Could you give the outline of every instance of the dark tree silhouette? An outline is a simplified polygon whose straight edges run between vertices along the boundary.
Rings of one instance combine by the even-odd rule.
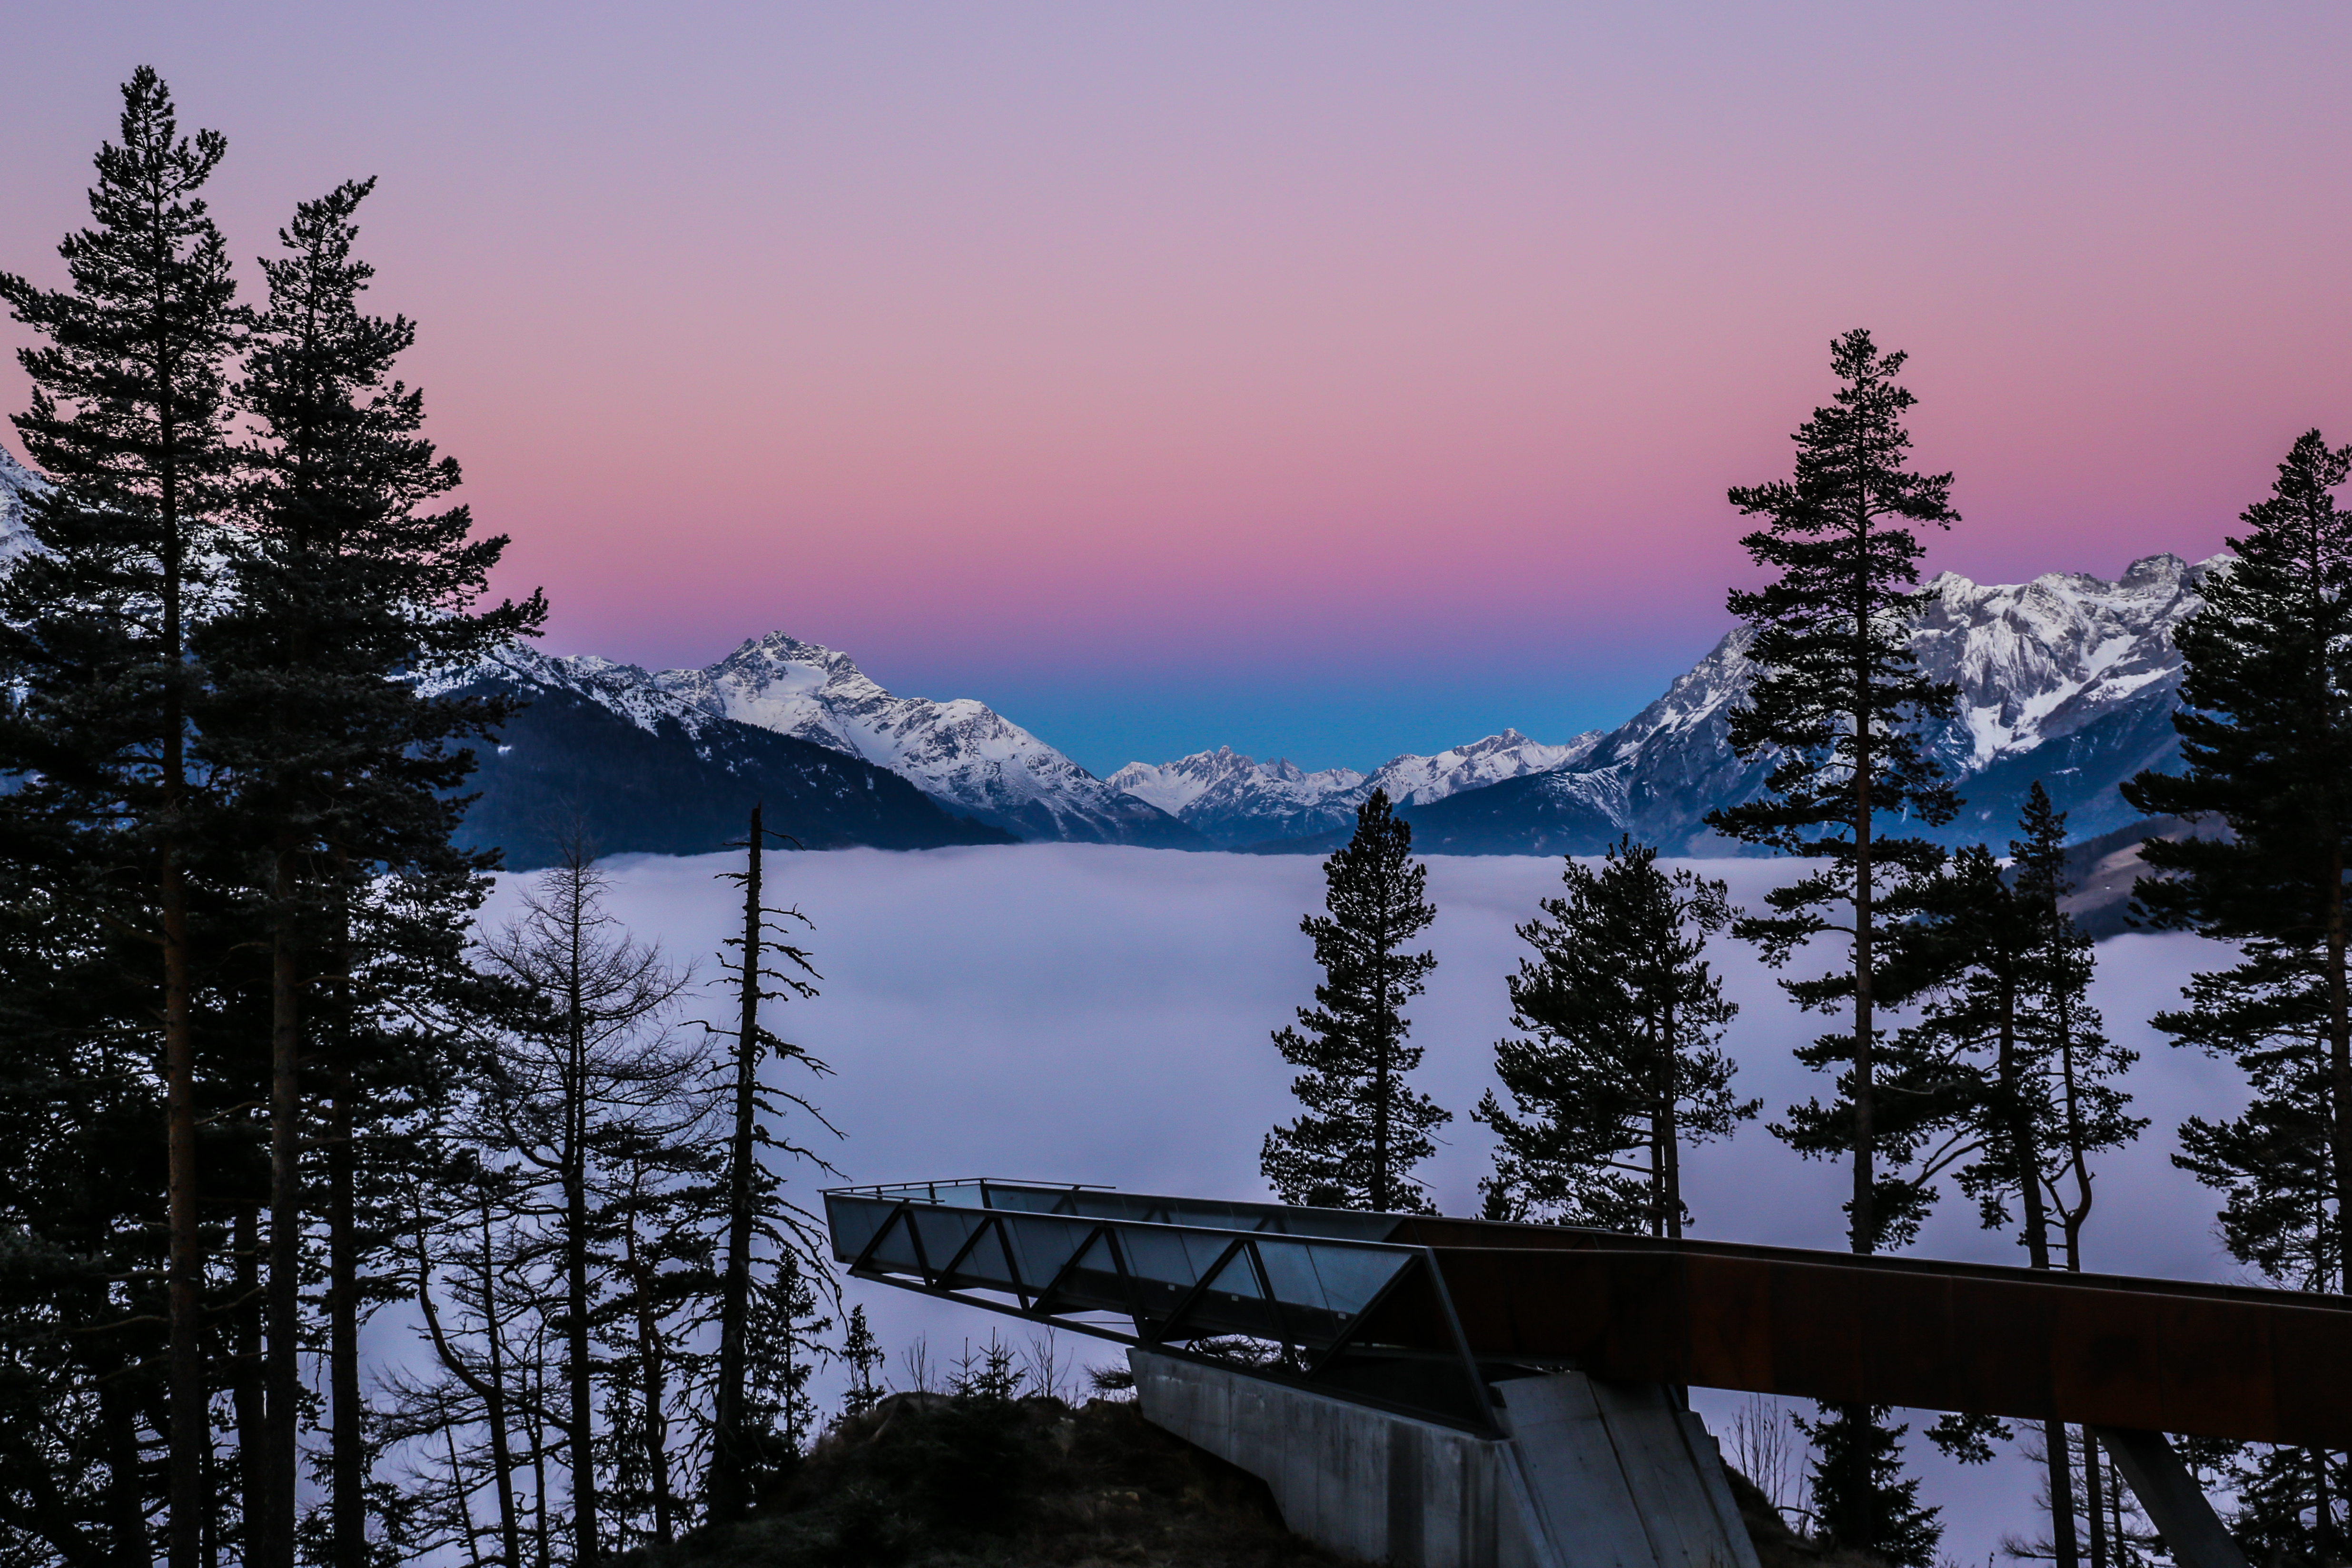
[[[80,851],[99,857],[86,894],[114,920],[148,932],[161,962],[160,1019],[167,1126],[170,1327],[167,1549],[171,1568],[197,1568],[210,1438],[204,1335],[205,1243],[199,1190],[198,967],[190,878],[205,809],[189,758],[191,712],[203,679],[189,645],[205,559],[215,551],[235,461],[226,435],[230,362],[244,326],[224,242],[199,193],[226,152],[218,131],[182,137],[169,89],[144,66],[123,86],[119,142],[101,146],[89,198],[94,224],[61,243],[71,287],[56,292],[0,274],[0,297],[41,341],[18,355],[32,385],[32,407],[14,421],[30,456],[57,487],[27,508],[26,523],[43,552],[16,562],[0,593],[0,652],[19,691],[0,744],[0,769],[36,776],[17,810],[111,828],[103,845],[85,834]]]
[[[1517,1037],[1496,1044],[1496,1066],[1512,1109],[1488,1092],[1475,1114],[1498,1135],[1495,1175],[1483,1184],[1492,1218],[1543,1218],[1679,1238],[1688,1218],[1679,1180],[1681,1145],[1727,1137],[1760,1103],[1738,1100],[1729,1088],[1736,1066],[1717,1044],[1737,1010],[1702,956],[1706,939],[1732,918],[1723,883],[1658,867],[1656,850],[1623,840],[1607,851],[1598,870],[1568,859],[1563,873],[1567,894],[1543,901],[1543,918],[1518,927],[1537,951],[1508,981]]]
[[[2142,811],[2182,816],[2208,831],[2180,841],[2147,841],[2141,853],[2154,873],[2135,888],[2142,918],[2238,944],[2239,963],[2190,977],[2183,1007],[2152,1021],[2174,1040],[2234,1061],[2249,1079],[2251,1103],[2235,1119],[2192,1118],[2181,1127],[2179,1164],[2225,1197],[2220,1231],[2232,1255],[2288,1287],[2339,1293],[2352,1288],[2352,998],[2347,998],[2345,874],[2352,833],[2352,516],[2335,498],[2352,473],[2352,447],[2331,447],[2315,429],[2298,437],[2278,469],[2270,495],[2242,514],[2247,531],[2228,540],[2237,559],[2206,579],[2203,607],[2175,632],[2183,657],[2179,775],[2141,774],[2123,792]],[[2277,1448],[2239,1461],[2240,1536],[2260,1555],[2288,1563],[2336,1561],[2350,1545],[2344,1455]]]
[[[1437,914],[1426,899],[1426,869],[1411,859],[1411,826],[1394,815],[1386,793],[1377,789],[1360,809],[1351,841],[1325,862],[1327,914],[1302,920],[1326,978],[1315,990],[1316,1007],[1298,1009],[1297,1022],[1273,1036],[1285,1060],[1303,1071],[1292,1084],[1305,1113],[1268,1134],[1262,1149],[1261,1171],[1286,1202],[1388,1211],[1425,1210],[1429,1205],[1411,1172],[1435,1149],[1430,1134],[1451,1115],[1405,1082],[1423,1053],[1408,1043],[1404,1005],[1421,991],[1436,961],[1433,953],[1404,951]]]

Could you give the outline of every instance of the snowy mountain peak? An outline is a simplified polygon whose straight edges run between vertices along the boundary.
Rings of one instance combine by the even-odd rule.
[[[2181,663],[2169,636],[2173,628],[2202,603],[2195,586],[2227,556],[2193,565],[2169,553],[2141,558],[2114,581],[2082,573],[2049,573],[2018,585],[1980,585],[1948,571],[1937,577],[1914,630],[1913,645],[1924,671],[1959,687],[1958,719],[1936,737],[1936,749],[1948,767],[1964,775],[2065,736],[2144,689],[2176,687]]]
[[[935,700],[896,696],[859,669],[847,654],[777,632],[747,642],[709,667],[660,671],[649,678],[661,692],[706,714],[826,746],[898,772],[950,807],[1027,837],[1172,845],[1199,841],[1162,813],[1108,787],[1062,753],[975,699]]]
[[[1363,776],[1345,768],[1309,773],[1284,758],[1262,764],[1224,746],[1163,764],[1129,763],[1108,776],[1105,783],[1181,818],[1186,810],[1214,789],[1234,800],[1272,789],[1303,802],[1349,789],[1363,780]]]
[[[1601,737],[1597,730],[1558,747],[1534,741],[1515,729],[1507,730],[1431,756],[1407,755],[1395,758],[1370,777],[1341,767],[1310,773],[1284,759],[1262,764],[1224,746],[1160,765],[1130,762],[1109,776],[1108,783],[1178,817],[1221,845],[1239,845],[1328,831],[1352,823],[1356,810],[1377,789],[1385,789],[1398,804],[1423,804],[1465,789],[1580,761]]]
[[[1940,833],[1954,841],[2001,841],[2013,828],[2018,801],[2036,780],[2049,788],[2076,836],[2110,831],[2132,816],[2114,786],[2143,768],[2172,767],[2179,753],[2170,723],[2182,670],[2171,632],[2202,604],[2197,586],[2231,560],[2223,555],[2193,564],[2168,553],[2137,559],[2115,580],[2080,572],[2052,572],[2021,583],[1986,585],[1948,571],[1925,585],[1911,642],[1924,673],[1958,687],[1955,716],[1929,726],[1922,737],[1967,800],[1962,815]],[[1744,701],[1753,677],[1750,631],[1735,627],[1691,671],[1580,760],[1547,772],[1502,806],[1450,805],[1417,821],[1434,848],[1598,847],[1621,831],[1678,852],[1720,852],[1702,821],[1708,810],[1755,797],[1769,762],[1740,760],[1728,746],[1728,711]]]

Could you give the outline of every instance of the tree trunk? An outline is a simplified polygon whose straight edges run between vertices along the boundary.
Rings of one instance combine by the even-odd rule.
[[[674,1541],[673,1500],[667,1448],[666,1375],[657,1315],[653,1308],[651,1272],[641,1268],[635,1216],[631,1218],[625,1238],[635,1296],[641,1385],[643,1388],[646,1459],[653,1487],[656,1540],[666,1546]]]
[[[246,1553],[257,1563],[268,1516],[268,1483],[265,1463],[268,1439],[267,1398],[265,1385],[262,1290],[257,1209],[250,1206],[240,1206],[235,1219],[234,1242],[237,1293],[236,1374],[232,1381],[234,1414],[237,1433],[240,1495],[239,1503]]]
[[[2352,1006],[2347,1006],[2347,926],[2343,882],[2344,873],[2343,834],[2337,833],[2330,855],[2329,891],[2326,919],[2326,951],[2330,1062],[2333,1092],[2329,1120],[2337,1207],[2337,1291],[2352,1293]]]
[[[335,1568],[366,1568],[368,1558],[365,1489],[369,1468],[360,1376],[358,1253],[355,1210],[357,1150],[354,1146],[347,965],[347,957],[338,956],[337,1045],[331,1076],[329,1136],[329,1278],[331,1490],[331,1559]]]
[[[138,1432],[138,1403],[123,1385],[126,1379],[116,1377],[98,1384],[99,1420],[107,1459],[108,1479],[102,1501],[110,1542],[110,1556],[117,1568],[152,1568],[153,1556],[145,1517],[142,1468]]]
[[[1874,1211],[1874,904],[1868,731],[1869,715],[1866,705],[1857,717],[1854,842],[1855,915],[1853,955],[1855,986],[1853,1079],[1852,1095],[1853,1110],[1853,1168],[1850,1233],[1850,1250],[1862,1254],[1874,1252],[1877,1237]]]
[[[163,847],[160,899],[163,911],[169,1181],[170,1419],[167,1548],[170,1568],[197,1568],[201,1550],[201,1522],[206,1511],[204,1457],[210,1444],[205,1364],[200,1337],[204,1269],[199,1202],[189,925],[176,842],[169,837]],[[176,773],[180,748],[176,736],[167,744],[167,773]]]
[[[524,1568],[515,1495],[504,1382],[503,1338],[499,1317],[490,1195],[487,1182],[479,1186],[481,1237],[479,1287],[487,1347],[487,1371],[485,1406],[506,1568]]]
[[[569,1397],[568,1450],[573,1509],[574,1560],[579,1568],[596,1568],[600,1561],[593,1442],[592,1353],[589,1317],[589,1275],[585,1046],[582,1000],[576,989],[572,998],[570,1026],[571,1103],[567,1108],[569,1146],[564,1164],[565,1229],[563,1250],[566,1287],[566,1370]]]
[[[1654,1122],[1662,1188],[1662,1222],[1658,1233],[1679,1241],[1682,1235],[1682,1207],[1679,1195],[1679,1143],[1676,1107],[1680,1061],[1673,1006],[1670,999],[1662,1009],[1662,1023],[1657,1042],[1656,1068],[1660,1080]]]
[[[298,1453],[298,1351],[301,1210],[299,1161],[300,1141],[299,1077],[301,1038],[299,948],[295,927],[296,859],[289,834],[281,832],[277,852],[272,893],[276,907],[272,942],[270,1121],[270,1235],[268,1303],[266,1526],[259,1535],[257,1562],[274,1568],[293,1568]]]
[[[535,1568],[551,1568],[552,1550],[546,1459],[547,1446],[544,1347],[543,1341],[535,1346],[536,1367],[529,1423],[531,1440],[535,1509]]]
[[[747,1505],[743,1431],[752,1213],[758,1051],[758,1016],[761,924],[763,831],[761,807],[754,805],[750,819],[740,991],[733,1133],[730,1155],[728,1236],[721,1303],[721,1331],[708,1513],[712,1522],[726,1523],[740,1518]]]
[[[2042,1199],[2040,1161],[2021,1082],[2015,1027],[2017,997],[2014,984],[2004,980],[2000,1001],[1997,1071],[2001,1110],[2006,1122],[2021,1196],[2030,1266],[2040,1270],[2051,1268],[2046,1209]],[[2068,1439],[2064,1424],[2053,1419],[2044,1423],[2046,1476],[2051,1509],[2054,1568],[2076,1568],[2078,1557]]]
[[[1376,1212],[1389,1212],[1391,1208],[1389,1152],[1390,1132],[1390,1066],[1391,1026],[1384,963],[1390,945],[1383,935],[1372,962],[1374,1050],[1373,1142],[1370,1207]]]
[[[442,1424],[451,1479],[452,1503],[456,1522],[464,1533],[470,1568],[480,1568],[481,1561],[478,1536],[470,1513],[469,1494],[455,1437],[457,1422],[450,1416],[445,1405],[442,1409]]]
[[[2086,1426],[2082,1430],[2081,1448],[2084,1467],[2085,1514],[2088,1523],[2088,1545],[2091,1568],[2106,1568],[2109,1562],[2109,1545],[2103,1494],[2102,1458],[2095,1439]]]

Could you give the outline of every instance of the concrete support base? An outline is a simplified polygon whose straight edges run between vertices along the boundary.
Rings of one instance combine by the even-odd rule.
[[[1145,1418],[1265,1479],[1293,1531],[1342,1555],[1420,1568],[1759,1568],[1714,1441],[1696,1416],[1662,1386],[1599,1382],[1570,1372],[1498,1384],[1506,1436],[1490,1439],[1247,1375],[1137,1349],[1129,1352]]]

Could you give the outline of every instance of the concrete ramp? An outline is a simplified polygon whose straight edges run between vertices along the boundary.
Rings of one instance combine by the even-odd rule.
[[[1524,1476],[1527,1492],[1559,1561],[1570,1568],[1758,1568],[1756,1556],[1724,1473],[1718,1448],[1697,1417],[1662,1385],[1601,1382],[1573,1372],[1497,1384],[1510,1458]]]
[[[1505,1436],[1492,1438],[1194,1362],[1136,1348],[1129,1352],[1145,1418],[1266,1480],[1291,1530],[1342,1555],[1415,1568],[1759,1568],[1711,1437],[1664,1387],[1600,1382],[1570,1372],[1498,1384]]]

